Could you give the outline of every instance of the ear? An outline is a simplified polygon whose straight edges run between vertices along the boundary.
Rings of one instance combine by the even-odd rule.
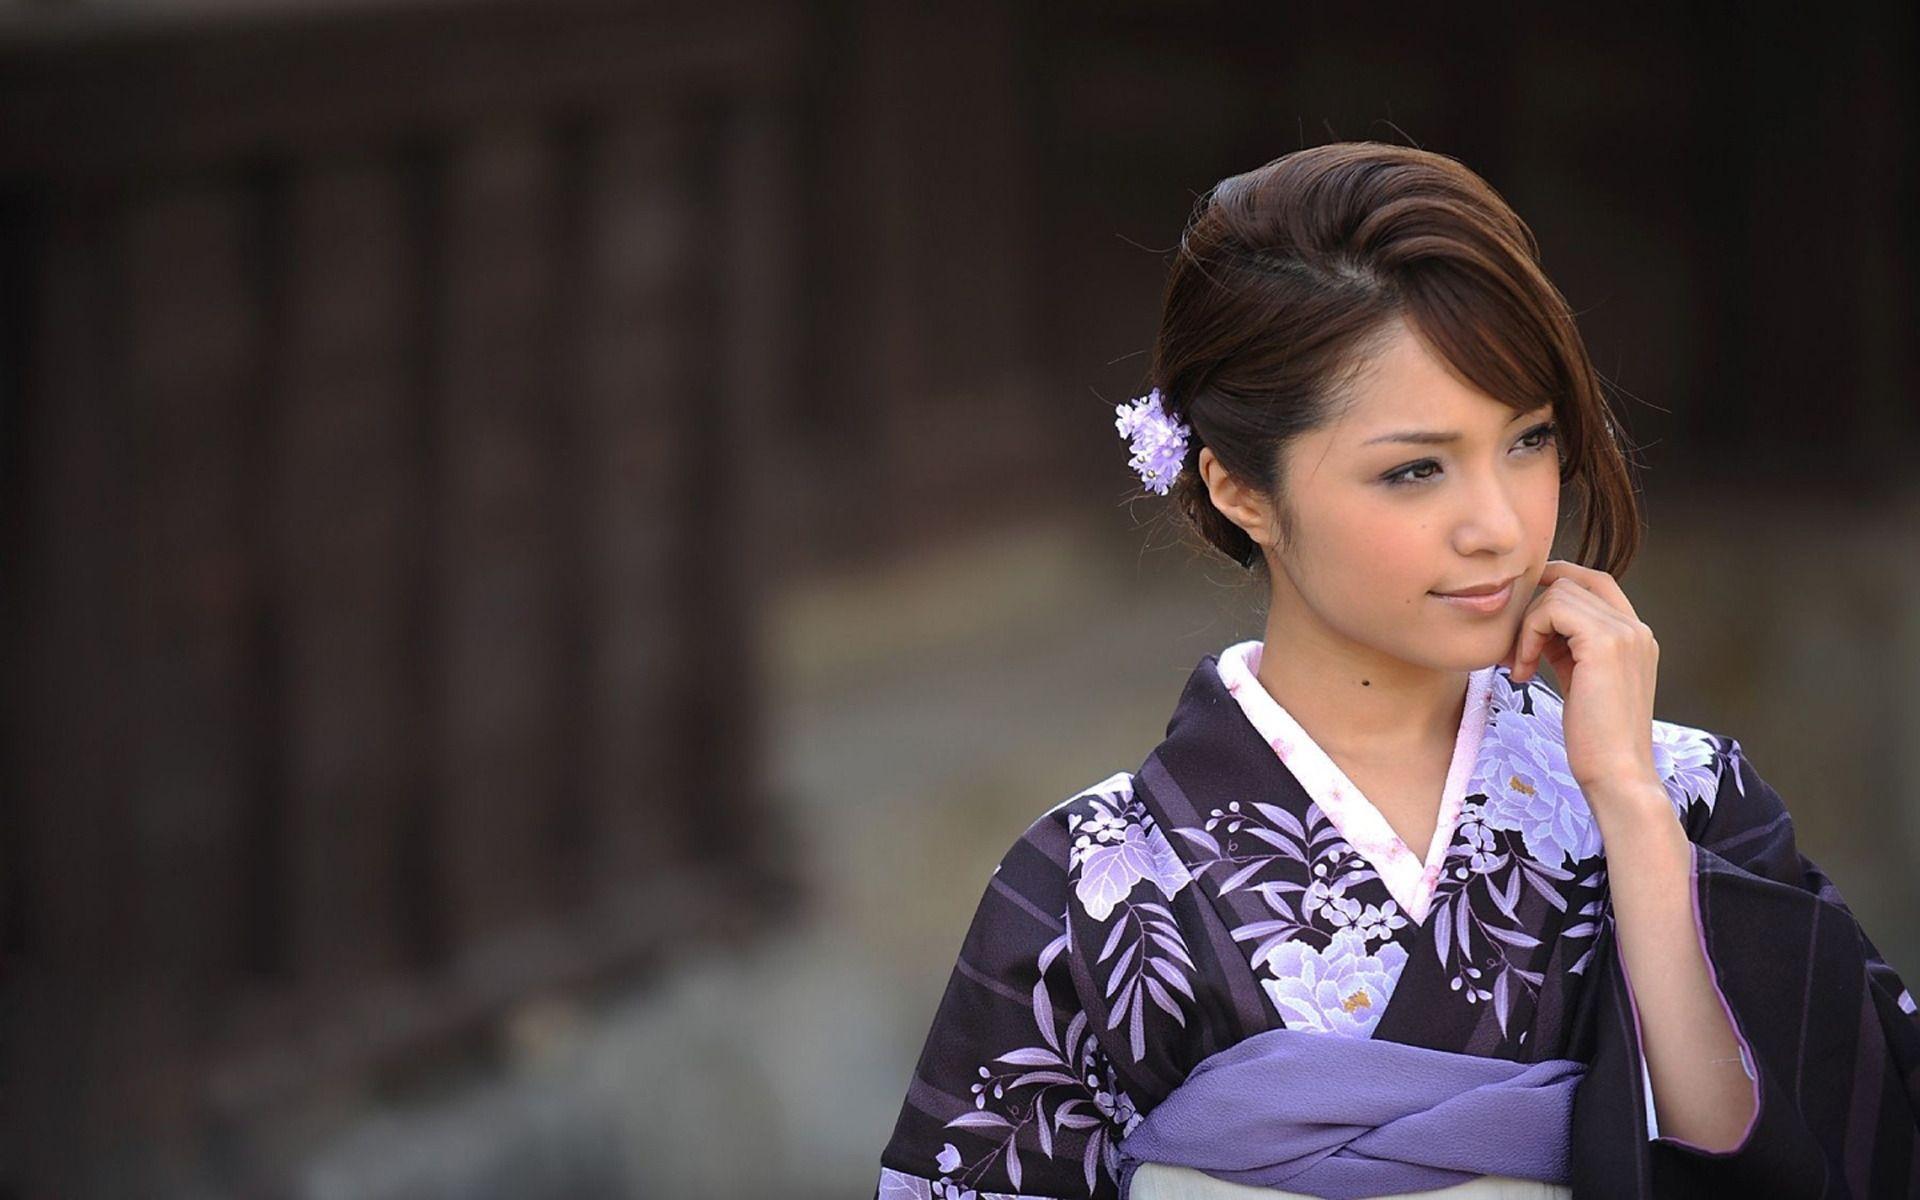
[[[1261,546],[1273,546],[1275,538],[1273,505],[1256,489],[1245,485],[1236,477],[1228,473],[1209,447],[1202,447],[1198,456],[1198,468],[1213,506]]]

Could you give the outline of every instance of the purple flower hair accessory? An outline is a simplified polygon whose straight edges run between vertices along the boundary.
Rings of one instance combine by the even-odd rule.
[[[1144,485],[1151,491],[1164,496],[1181,469],[1191,433],[1191,428],[1172,419],[1164,412],[1162,392],[1157,388],[1127,404],[1116,405],[1116,428],[1122,437],[1130,439],[1131,456],[1129,464],[1140,476]]]

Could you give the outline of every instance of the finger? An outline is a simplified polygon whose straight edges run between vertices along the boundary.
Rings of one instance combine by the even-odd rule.
[[[1609,573],[1565,560],[1549,560],[1537,582],[1539,586],[1549,586],[1556,578],[1571,578],[1624,615],[1637,620],[1637,614],[1617,580]]]
[[[1571,577],[1562,577],[1549,586],[1540,599],[1540,606],[1551,610],[1550,632],[1539,634],[1539,622],[1532,622],[1532,636],[1509,675],[1523,682],[1537,672],[1539,658],[1545,654],[1564,681],[1575,658],[1573,642],[1583,641],[1597,648],[1611,639],[1646,632],[1643,624],[1625,615]]]
[[[1511,655],[1509,674],[1515,681],[1525,681],[1535,670],[1539,656],[1546,643],[1557,631],[1557,614],[1565,599],[1558,591],[1548,590],[1535,597],[1523,615]]]
[[[1627,618],[1571,577],[1564,576],[1552,582],[1530,605],[1523,617],[1509,672],[1511,678],[1522,683],[1537,673],[1539,659],[1562,638],[1569,644],[1566,654],[1571,655],[1570,642],[1584,630],[1593,630],[1603,625],[1624,624]],[[1565,663],[1555,656],[1556,670],[1564,671]]]

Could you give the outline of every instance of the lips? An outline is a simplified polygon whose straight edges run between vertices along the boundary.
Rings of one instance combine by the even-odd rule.
[[[1490,595],[1501,590],[1519,577],[1515,576],[1493,582],[1454,591],[1442,592],[1436,591],[1434,595],[1462,597],[1483,596]]]
[[[1441,600],[1450,607],[1464,614],[1489,617],[1506,611],[1515,596],[1515,581],[1510,580],[1491,591],[1482,591],[1471,593],[1431,593],[1434,597]]]

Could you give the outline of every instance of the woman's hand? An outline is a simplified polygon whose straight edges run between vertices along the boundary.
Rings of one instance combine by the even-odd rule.
[[[1608,573],[1562,560],[1549,560],[1537,583],[1543,589],[1530,600],[1509,656],[1502,661],[1517,682],[1533,678],[1543,654],[1559,678],[1563,700],[1564,741],[1570,769],[1599,820],[1610,798],[1644,794],[1643,783],[1660,787],[1652,752],[1652,723],[1659,648],[1650,628],[1640,620],[1618,584]]]

